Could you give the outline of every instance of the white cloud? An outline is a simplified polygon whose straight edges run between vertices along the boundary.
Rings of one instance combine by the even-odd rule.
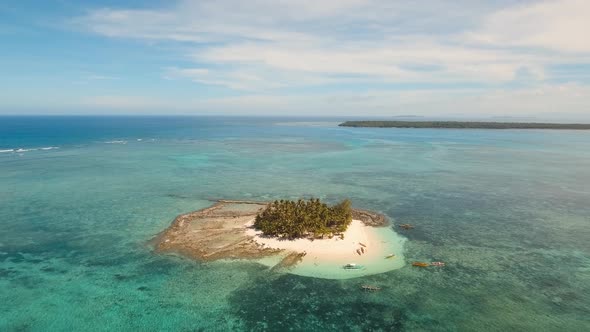
[[[119,78],[120,77],[106,75],[94,74],[89,74],[89,75],[85,77],[85,79],[90,80],[118,80]]]
[[[307,114],[360,115],[359,110],[364,114],[381,115],[412,114],[425,116],[454,115],[463,117],[493,116],[523,116],[544,117],[567,114],[590,121],[590,113],[588,109],[590,102],[590,88],[573,85],[554,86],[544,85],[534,88],[514,90],[506,89],[483,90],[471,89],[462,89],[394,91],[373,91],[357,94],[345,94],[337,93],[329,95],[293,97],[269,97],[270,101],[262,97],[248,99],[222,100],[216,101],[225,105],[224,109],[242,109],[246,107],[253,111],[262,107],[269,115],[279,109],[286,109],[293,114]]]
[[[400,39],[396,42],[358,47],[351,43],[333,47],[323,46],[293,46],[283,43],[268,45],[253,43],[235,44],[212,48],[194,54],[195,60],[200,62],[242,66],[251,68],[257,66],[261,70],[323,75],[327,82],[335,81],[328,75],[350,75],[346,77],[337,77],[341,81],[351,81],[366,82],[370,80],[381,82],[467,82],[482,81],[488,83],[498,83],[512,80],[519,69],[526,68],[542,76],[542,58],[531,56],[515,56],[507,51],[473,49],[461,46],[450,46],[427,42]]]
[[[545,118],[568,116],[579,120],[590,121],[590,114],[587,109],[590,104],[590,87],[569,84],[556,86],[545,85],[531,88],[517,90],[497,89],[493,90],[461,89],[394,91],[377,90],[357,93],[338,93],[307,95],[270,95],[254,94],[243,96],[203,99],[179,100],[174,98],[135,96],[93,96],[70,102],[63,107],[105,110],[112,113],[159,113],[165,110],[170,114],[230,114],[291,115],[312,116],[316,115],[349,116],[367,115],[386,116],[405,114],[428,116],[448,115],[466,117],[497,116],[513,116]]]
[[[287,86],[280,82],[277,77],[261,76],[262,71],[257,71],[241,69],[240,70],[224,69],[213,70],[204,68],[180,68],[174,67],[166,69],[165,77],[170,79],[181,78],[185,78],[203,84],[223,86],[238,90],[247,90],[252,91],[277,88]]]
[[[360,100],[364,108],[381,114],[409,107],[404,113],[443,109],[447,111],[462,110],[467,113],[474,109],[489,112],[522,112],[537,108],[542,114],[560,103],[579,112],[586,111],[578,101],[588,102],[588,89],[578,85],[552,86],[547,83],[551,78],[550,65],[590,63],[590,39],[584,35],[590,30],[590,2],[581,0],[532,1],[474,1],[462,0],[454,1],[430,0],[418,3],[401,1],[369,0],[259,0],[249,1],[227,0],[183,1],[165,9],[98,9],[72,21],[92,32],[109,37],[138,39],[148,42],[182,43],[183,56],[194,64],[162,68],[164,78],[192,81],[246,92],[251,96],[193,101],[190,108],[228,110],[247,109],[258,112],[265,109],[295,110],[297,103],[316,111],[358,109]],[[441,87],[437,90],[393,91],[368,92],[366,86],[390,83],[400,84],[433,83]],[[106,98],[94,100],[96,104],[141,107],[152,105],[177,105],[171,101]],[[353,94],[330,90],[330,84],[357,84],[359,91]],[[297,96],[288,89],[326,87],[326,92]],[[526,84],[520,90],[500,89],[503,84],[521,80]],[[451,84],[465,86],[460,90],[443,88]],[[475,84],[488,89],[467,89]]]
[[[296,86],[310,82],[333,82],[331,75],[356,75],[358,83],[366,83],[369,78],[381,82],[462,82],[499,83],[513,80],[519,71],[525,70],[533,74],[530,78],[543,79],[546,75],[544,67],[558,61],[588,61],[588,58],[559,57],[505,48],[509,45],[546,45],[565,51],[585,49],[590,41],[582,36],[590,27],[585,18],[589,7],[586,1],[564,0],[547,3],[536,3],[499,10],[487,17],[484,26],[473,31],[445,32],[445,24],[457,27],[457,23],[448,20],[457,17],[482,17],[484,9],[490,9],[481,3],[468,2],[469,4],[432,1],[420,6],[397,2],[371,0],[283,1],[258,0],[250,2],[224,0],[220,1],[183,1],[175,7],[164,10],[125,10],[101,9],[75,20],[92,31],[106,36],[197,43],[193,58],[204,66],[225,67],[197,73],[191,68],[177,68],[177,77],[188,77],[195,81],[206,84],[223,85],[233,89],[248,89]],[[422,31],[414,26],[412,19],[436,30]],[[478,46],[473,41],[501,46],[501,49]],[[422,67],[437,68],[429,71],[415,70]],[[203,46],[200,42],[214,42],[213,46]],[[353,24],[351,29],[342,28],[347,24]],[[473,28],[470,24],[465,25],[463,29]],[[282,78],[281,82],[272,79]]]
[[[485,21],[482,28],[467,35],[473,40],[505,47],[513,46],[526,47],[537,47],[559,52],[590,53],[590,39],[588,35],[590,28],[590,0],[561,0],[557,1],[545,1],[538,3],[510,8],[499,11],[489,16]]]

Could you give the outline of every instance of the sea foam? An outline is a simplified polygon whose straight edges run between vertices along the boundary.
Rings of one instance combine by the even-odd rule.
[[[42,150],[46,151],[48,150],[59,149],[59,147],[51,146],[47,147],[33,148],[24,148],[10,149],[6,149],[0,150],[0,153],[11,153],[13,152],[18,153],[22,153],[26,152]]]

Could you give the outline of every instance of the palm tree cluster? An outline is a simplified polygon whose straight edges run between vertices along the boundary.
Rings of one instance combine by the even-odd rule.
[[[297,201],[285,200],[275,201],[269,204],[266,209],[257,215],[254,224],[255,228],[261,230],[264,235],[291,239],[303,237],[323,238],[325,236],[341,235],[352,221],[352,216],[351,201],[347,199],[333,206],[329,206],[318,199],[313,198],[309,200],[300,199]]]

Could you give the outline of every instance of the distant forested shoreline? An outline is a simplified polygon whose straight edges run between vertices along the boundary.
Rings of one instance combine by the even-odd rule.
[[[444,128],[467,129],[563,129],[586,130],[590,130],[590,124],[572,124],[550,123],[531,123],[509,122],[491,122],[437,121],[346,121],[338,126],[347,127],[361,127],[384,128]]]

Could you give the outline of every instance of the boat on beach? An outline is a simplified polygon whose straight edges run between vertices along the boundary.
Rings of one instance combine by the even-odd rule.
[[[355,263],[350,263],[345,265],[344,264],[343,268],[349,270],[358,270],[364,268],[362,265],[359,265]]]

